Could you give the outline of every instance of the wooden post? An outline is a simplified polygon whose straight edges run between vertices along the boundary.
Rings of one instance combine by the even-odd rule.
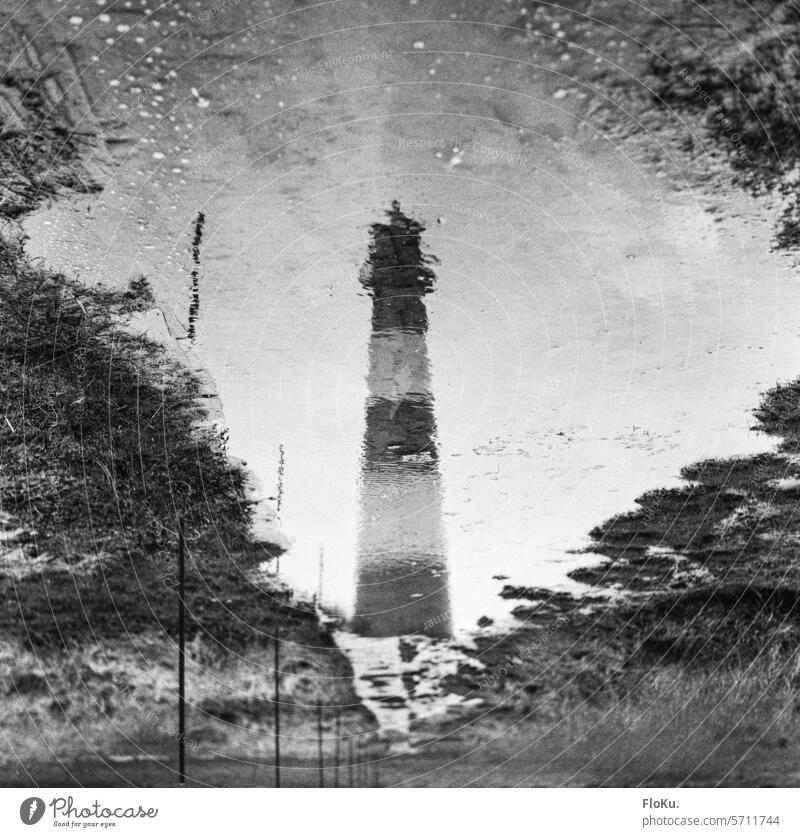
[[[323,721],[322,706],[320,700],[317,703],[317,726],[318,748],[318,780],[319,787],[324,787],[324,763],[323,740]]]
[[[324,561],[324,548],[320,547],[318,573],[318,591],[317,596],[318,606],[321,610],[323,602],[323,583]]]
[[[274,675],[275,679],[274,692],[274,738],[275,760],[275,788],[281,787],[280,766],[280,680],[279,676],[280,668],[280,623],[276,622],[275,628],[274,647]]]
[[[195,224],[195,232],[192,244],[192,249],[193,267],[191,272],[192,288],[192,298],[189,309],[188,328],[187,337],[193,341],[196,335],[196,330],[195,325],[197,321],[200,307],[200,289],[199,282],[200,260],[200,245],[202,241],[205,218],[205,214],[199,210]]]
[[[178,648],[179,652],[178,667],[178,716],[179,738],[179,786],[185,786],[185,597],[185,545],[182,519],[179,519],[178,564]]]
[[[335,743],[334,766],[334,787],[339,788],[339,775],[340,753],[341,727],[341,710],[337,709],[336,713],[335,732]]]
[[[351,737],[348,742],[348,771],[349,787],[354,787],[354,765],[353,742]]]
[[[285,452],[284,445],[280,443],[279,448],[278,484],[277,487],[277,512],[280,513],[283,499],[285,463]]]
[[[277,502],[276,511],[279,517],[280,515],[283,500],[285,461],[285,452],[284,445],[280,443],[279,448],[278,480],[277,482]],[[280,577],[280,558],[281,552],[279,551],[276,557],[275,570],[275,576]]]

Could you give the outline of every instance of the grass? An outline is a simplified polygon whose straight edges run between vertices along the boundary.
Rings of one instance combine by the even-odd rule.
[[[0,34],[0,53],[4,58],[4,68],[0,76],[0,99],[4,100],[0,112],[0,139],[2,143],[0,154],[0,217],[18,218],[34,209],[43,201],[60,194],[97,192],[102,188],[97,177],[86,164],[86,152],[95,147],[97,137],[83,135],[74,130],[67,103],[69,91],[56,97],[47,88],[57,74],[53,64],[43,70],[27,62],[13,33],[13,27],[6,22]]]
[[[579,699],[569,690],[543,697],[531,710],[532,720],[517,722],[506,732],[498,728],[498,738],[484,745],[489,762],[498,761],[502,753],[517,763],[518,782],[549,785],[555,776],[564,784],[621,786],[731,783],[748,774],[751,782],[761,766],[767,773],[777,765],[758,764],[766,749],[784,750],[799,738],[800,724],[797,713],[798,672],[800,668],[796,651],[789,659],[769,652],[746,664],[736,664],[704,671],[673,664],[642,671],[634,688],[619,695],[610,690],[592,700]]]
[[[3,751],[31,768],[49,759],[69,761],[91,752],[97,759],[154,754],[168,759],[175,755],[177,735],[176,644],[160,634],[152,633],[90,646],[82,643],[67,650],[47,649],[32,651],[16,643],[4,642],[0,648],[0,659],[8,685],[4,701],[6,712],[2,727]],[[187,666],[187,753],[191,760],[246,753],[249,758],[271,758],[273,750],[272,732],[274,689],[272,649],[256,642],[233,654],[222,654],[198,636],[190,645]],[[288,757],[309,758],[316,753],[316,704],[323,704],[329,731],[334,712],[340,713],[342,734],[366,736],[371,729],[370,719],[353,697],[349,674],[342,670],[337,653],[310,655],[306,648],[286,643],[281,650],[280,696],[283,750]]]
[[[211,424],[200,403],[201,384],[160,346],[125,332],[125,318],[154,304],[146,280],[139,278],[123,293],[87,287],[27,259],[21,242],[0,241],[0,469],[0,501],[6,533],[0,571],[0,622],[10,686],[0,727],[6,742],[5,757],[32,763],[81,754],[174,749],[177,601],[175,592],[178,520],[182,520],[187,544],[186,598],[191,659],[189,681],[192,745],[259,751],[266,739],[252,734],[271,725],[273,677],[268,661],[277,622],[284,638],[281,686],[285,733],[301,749],[314,712],[299,707],[317,700],[344,707],[345,724],[371,728],[352,691],[351,671],[309,606],[294,601],[258,569],[281,550],[252,540],[245,473],[227,459],[225,433]]]
[[[746,607],[741,612],[720,606],[713,615],[686,617],[692,606],[681,612],[649,607],[572,617],[569,629],[558,630],[541,643],[542,631],[523,628],[507,637],[484,637],[479,640],[479,657],[497,677],[463,682],[469,693],[486,701],[476,722],[452,721],[449,725],[431,724],[428,729],[430,744],[383,772],[387,781],[417,785],[522,785],[657,786],[733,784],[794,784],[798,778],[785,770],[786,761],[800,752],[800,660],[796,620]],[[745,638],[732,644],[731,636]]]
[[[800,9],[794,0],[777,4],[756,4],[749,14],[743,12],[725,19],[733,31],[718,31],[715,41],[699,47],[686,42],[665,49],[651,61],[654,94],[660,102],[681,109],[701,111],[708,131],[721,144],[729,149],[731,165],[741,170],[755,170],[763,186],[772,188],[797,164],[800,145],[800,45]]]
[[[378,762],[381,785],[428,786],[562,786],[792,785],[798,779],[787,767],[800,752],[800,715],[797,710],[800,662],[796,647],[788,655],[767,647],[749,660],[737,656],[712,666],[630,663],[623,678],[567,678],[557,688],[524,689],[547,678],[539,662],[502,683],[503,701],[484,717],[467,723],[431,724],[428,739],[409,754],[391,754],[376,745],[355,714],[342,723],[342,761],[348,740],[358,742],[358,761]],[[156,669],[149,677],[162,677],[161,698],[140,705],[135,697],[140,681],[134,681],[132,691],[113,682],[121,660],[112,665],[95,654],[76,659],[71,692],[86,694],[85,713],[90,716],[94,699],[104,702],[102,714],[95,711],[91,738],[97,748],[93,758],[68,761],[72,775],[66,779],[58,759],[75,753],[74,736],[85,729],[34,722],[41,701],[54,700],[49,696],[28,696],[24,704],[34,713],[34,721],[5,745],[14,747],[21,764],[32,764],[36,781],[56,783],[161,785],[174,781],[168,703],[171,683]],[[273,779],[270,723],[214,724],[195,707],[190,714],[189,774],[197,784],[271,784]],[[296,715],[305,715],[305,723],[293,723],[283,742],[287,785],[315,785],[316,731],[305,685],[286,681],[286,693],[297,695]],[[254,659],[245,664],[236,661],[221,671],[226,685],[197,683],[190,667],[189,680],[201,700],[235,691],[253,701],[268,701],[269,677],[254,679]],[[107,760],[111,752],[125,756],[147,751],[160,757],[152,763]],[[325,716],[326,763],[332,764],[335,731],[330,713]],[[38,756],[44,745],[52,749],[51,765],[39,757],[28,763],[26,754]],[[18,783],[6,770],[5,783]],[[374,782],[375,768],[364,771]],[[34,740],[45,732],[46,743]]]
[[[0,395],[2,419],[0,462],[6,475],[0,490],[3,513],[30,534],[23,555],[60,559],[67,571],[22,574],[4,587],[3,631],[36,644],[105,637],[158,624],[168,632],[173,631],[174,598],[168,576],[174,573],[178,519],[183,519],[194,567],[189,586],[198,597],[211,580],[219,588],[217,598],[251,592],[237,559],[270,557],[255,551],[249,537],[250,508],[244,494],[245,474],[227,461],[222,432],[203,424],[199,382],[153,343],[128,336],[118,322],[132,307],[152,302],[142,280],[123,295],[86,287],[27,261],[20,246],[2,242],[0,248],[0,361],[4,372]],[[238,635],[236,624],[227,623],[219,639],[250,638]],[[207,625],[215,609],[200,601],[200,620]],[[61,581],[57,598],[48,588]]]
[[[546,697],[530,716],[494,713],[483,721],[447,731],[438,730],[408,754],[387,753],[357,734],[358,761],[368,765],[364,770],[371,784],[386,786],[448,787],[579,786],[650,787],[701,786],[796,786],[798,777],[791,767],[799,756],[796,662],[791,671],[784,665],[765,659],[743,669],[734,667],[713,673],[697,673],[673,665],[651,672],[632,693],[621,696],[607,695],[603,701],[576,701],[570,695]],[[99,760],[71,764],[69,777],[60,766],[40,764],[36,779],[47,784],[121,785],[130,782],[140,786],[159,786],[174,781],[170,762],[106,764]],[[274,780],[268,743],[260,753],[251,733],[251,746],[236,758],[214,757],[198,759],[189,751],[191,783],[218,786],[245,785],[270,786]],[[298,756],[290,743],[283,774],[284,786],[313,786],[317,783],[312,732]],[[326,785],[332,785],[330,725],[326,726]],[[6,773],[5,784],[18,784],[22,781]]]
[[[122,534],[127,528],[141,533],[135,541],[152,550],[163,545],[179,514],[184,515],[187,528],[202,537],[213,521],[218,538],[233,545],[250,519],[243,491],[244,474],[227,463],[222,433],[198,427],[204,415],[197,405],[201,384],[150,341],[129,337],[117,322],[128,310],[153,302],[145,280],[140,279],[124,294],[88,288],[25,260],[21,244],[0,243],[0,360],[3,364],[4,456],[11,473],[25,473],[24,485],[17,480],[3,486],[3,508],[29,526],[47,531],[52,524],[87,527],[93,518],[114,522]]]

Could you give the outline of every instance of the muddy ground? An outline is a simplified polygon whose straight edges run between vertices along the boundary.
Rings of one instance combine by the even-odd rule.
[[[165,716],[171,707],[174,598],[156,562],[175,554],[177,512],[184,516],[198,581],[193,588],[197,663],[250,683],[253,699],[233,704],[223,688],[208,688],[193,731],[205,750],[194,762],[196,780],[211,784],[268,783],[269,760],[261,760],[248,780],[234,761],[219,760],[214,750],[258,754],[240,730],[247,724],[268,738],[269,675],[255,679],[247,665],[270,655],[269,639],[250,640],[249,629],[256,625],[266,637],[279,617],[297,644],[296,703],[312,701],[317,676],[342,686],[324,698],[330,706],[352,706],[347,668],[310,612],[289,605],[283,592],[253,586],[248,572],[276,547],[251,543],[242,474],[228,463],[218,434],[197,431],[199,384],[176,367],[152,381],[164,359],[156,347],[129,338],[114,325],[128,309],[150,305],[145,282],[117,296],[90,291],[27,263],[17,243],[3,244],[4,336],[3,364],[15,372],[4,386],[4,500],[11,537],[2,616],[12,674],[13,731],[21,743],[36,723],[22,708],[32,706],[50,726],[62,715],[65,734],[91,728],[86,752],[159,753],[171,744]],[[467,651],[486,668],[451,678],[450,688],[485,701],[473,716],[418,724],[416,752],[404,756],[377,752],[381,767],[364,778],[368,784],[793,785],[798,782],[798,528],[795,519],[800,492],[800,381],[766,391],[754,417],[757,429],[777,438],[774,453],[686,465],[683,486],[641,496],[636,510],[597,525],[585,566],[572,577],[586,585],[583,599],[530,587],[507,587],[502,595],[516,601],[517,629],[504,635],[485,628]],[[797,66],[793,49],[800,20],[795,3],[737,5],[719,2],[658,4],[659,16],[638,4],[571,0],[560,8],[581,56],[571,71],[594,87],[581,112],[674,182],[714,191],[731,188],[754,190],[776,206],[775,246],[792,249],[797,242],[795,194]],[[37,136],[36,153],[24,157],[12,143],[18,181],[5,197],[5,217],[14,218],[63,187],[98,188],[81,169],[80,152],[42,113],[34,97],[12,130]],[[45,742],[8,773],[8,782],[169,784],[172,767],[126,761],[99,769],[97,760],[76,759],[70,767],[43,767],[53,742]],[[146,717],[121,736],[112,719],[123,716],[133,690],[165,713],[157,723]],[[602,49],[611,27],[621,29],[636,48],[620,49],[615,70],[598,70],[588,49]],[[534,37],[526,9],[509,4],[506,37]],[[160,667],[159,678],[132,676],[142,647],[150,649],[144,672]],[[65,647],[80,663],[63,683],[58,673]],[[10,76],[4,80],[10,100],[36,83]],[[354,708],[347,715],[368,741],[371,726]],[[242,667],[220,659],[219,648],[241,651]],[[78,718],[67,708],[77,692],[86,696]],[[304,761],[292,781],[313,783]],[[230,531],[219,532],[212,522],[230,520]],[[75,377],[77,351],[85,378]],[[36,174],[44,156],[48,178]],[[74,753],[74,742],[55,753]],[[169,452],[170,469],[158,471]]]

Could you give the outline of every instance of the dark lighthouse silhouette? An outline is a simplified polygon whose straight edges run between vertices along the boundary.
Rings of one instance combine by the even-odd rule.
[[[402,212],[398,203],[393,203],[386,222],[372,225],[369,255],[359,279],[373,300],[366,410],[366,427],[363,444],[360,495],[361,516],[357,560],[357,593],[352,629],[363,636],[397,636],[415,633],[444,638],[451,634],[451,625],[442,501],[430,363],[426,342],[428,318],[424,297],[433,291],[435,275],[429,264],[434,260],[421,254],[420,237],[425,227]]]

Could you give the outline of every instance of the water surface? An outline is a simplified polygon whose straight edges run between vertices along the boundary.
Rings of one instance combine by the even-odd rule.
[[[220,387],[232,449],[259,476],[279,531],[291,541],[280,571],[299,590],[318,594],[327,609],[345,615],[355,631],[374,638],[414,632],[443,637],[475,626],[479,617],[505,618],[509,605],[497,595],[505,582],[570,589],[567,571],[587,559],[574,553],[594,525],[628,508],[644,490],[675,484],[680,466],[704,457],[753,453],[773,444],[748,430],[760,390],[797,373],[799,286],[783,258],[772,253],[762,204],[738,192],[700,190],[679,169],[647,164],[594,128],[584,108],[587,91],[567,57],[555,66],[535,42],[507,37],[464,3],[382,6],[343,2],[308,8],[273,1],[258,11],[242,3],[203,23],[191,23],[176,3],[143,15],[97,20],[94,53],[84,55],[85,76],[98,113],[127,118],[115,132],[116,165],[105,193],[38,212],[28,223],[31,251],[92,281],[122,282],[141,272],[150,277],[174,331],[191,338]],[[412,241],[409,261],[375,272],[374,249],[399,223]],[[94,21],[95,4],[70,1],[64,11]],[[205,216],[197,267],[193,252],[198,212]],[[397,200],[406,222],[385,214]]]

